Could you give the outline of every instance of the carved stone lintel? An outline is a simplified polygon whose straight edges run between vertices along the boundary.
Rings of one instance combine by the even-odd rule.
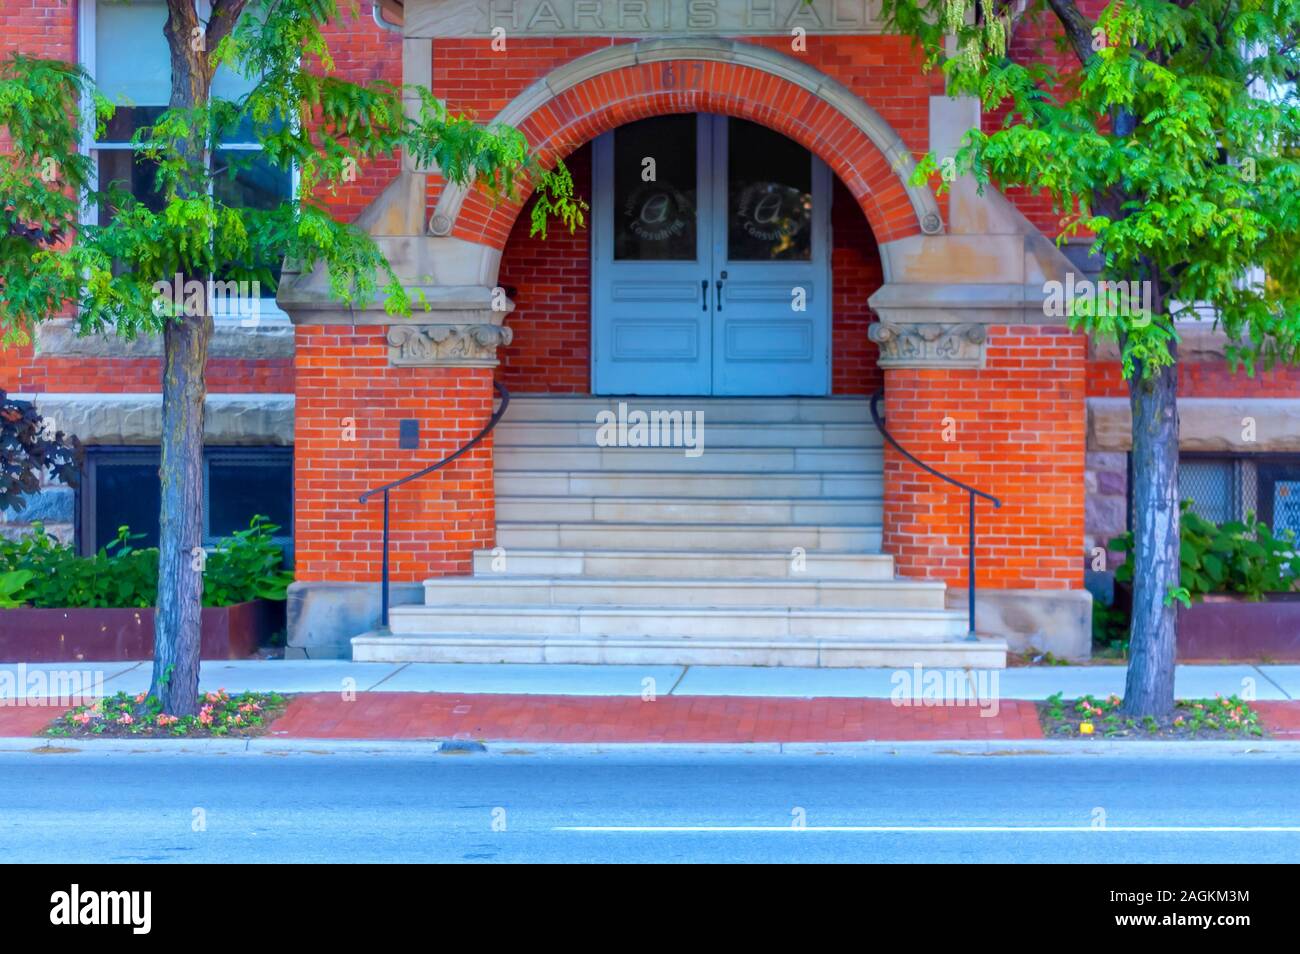
[[[390,326],[387,333],[390,365],[397,366],[462,367],[493,367],[497,365],[497,347],[510,344],[513,336],[511,328],[503,325],[487,324],[402,324]]]
[[[966,323],[944,324],[926,322],[906,323],[879,322],[869,326],[868,337],[880,347],[879,367],[884,368],[983,368],[987,325]]]

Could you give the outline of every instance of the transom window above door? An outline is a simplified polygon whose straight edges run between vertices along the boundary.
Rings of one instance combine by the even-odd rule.
[[[806,149],[772,130],[746,120],[706,114],[675,114],[640,120],[599,138],[594,147],[593,248],[593,392],[625,394],[827,394],[829,389],[829,230],[830,170]]]

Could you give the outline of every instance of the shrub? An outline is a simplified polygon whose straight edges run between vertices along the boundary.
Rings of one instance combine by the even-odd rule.
[[[10,573],[30,573],[17,589],[0,587],[0,604],[53,608],[141,608],[153,606],[157,597],[159,556],[157,548],[135,549],[128,527],[120,527],[116,538],[92,556],[80,557],[72,546],[60,543],[37,523],[30,532],[17,540],[0,540],[0,581],[16,579]],[[224,540],[205,555],[203,605],[225,606],[260,598],[283,601],[293,574],[282,566],[282,551],[272,538],[278,527],[261,516],[254,516],[249,527]]]
[[[0,388],[0,511],[11,509],[18,513],[26,506],[26,495],[38,491],[44,474],[70,485],[75,485],[79,472],[81,446],[75,437],[68,438],[60,431],[51,432],[31,402],[10,399],[4,390]]]
[[[1243,520],[1217,525],[1190,510],[1190,500],[1182,504],[1180,549],[1181,569],[1180,587],[1172,596],[1189,606],[1211,593],[1230,593],[1242,595],[1253,601],[1263,600],[1267,594],[1294,590],[1297,582],[1296,540],[1291,530],[1278,537],[1252,513]],[[1116,570],[1116,581],[1130,583],[1134,573],[1134,549],[1132,533],[1110,540],[1109,548],[1127,553],[1125,563]]]

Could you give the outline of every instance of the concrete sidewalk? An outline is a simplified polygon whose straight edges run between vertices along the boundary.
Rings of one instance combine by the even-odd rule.
[[[396,693],[416,692],[567,696],[724,696],[778,698],[889,698],[903,669],[823,669],[699,666],[432,664],[355,663],[345,660],[254,660],[203,662],[200,681],[204,690],[242,691]],[[983,694],[1009,700],[1042,700],[1058,692],[1069,698],[1087,694],[1098,696],[1124,693],[1124,666],[1031,667],[973,672]],[[1300,700],[1300,665],[1231,665],[1179,665],[1175,678],[1178,698],[1242,695],[1259,700]],[[146,691],[150,682],[151,662],[35,664],[0,663],[0,696],[25,690],[20,683],[25,679],[28,699],[59,691],[54,674],[87,673],[89,682],[100,676],[105,693]]]

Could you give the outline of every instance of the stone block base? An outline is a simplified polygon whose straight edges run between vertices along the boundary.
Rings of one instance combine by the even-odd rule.
[[[352,658],[351,638],[379,627],[381,608],[381,592],[379,583],[315,582],[294,582],[288,589],[286,658]],[[419,603],[423,600],[423,584],[418,583],[394,583],[389,586],[392,605]]]
[[[978,589],[977,593],[976,626],[979,635],[1005,638],[1010,652],[1050,652],[1056,657],[1074,660],[1090,659],[1092,639],[1092,594],[1085,590]],[[949,588],[946,600],[949,609],[964,609],[968,602],[966,589]]]

